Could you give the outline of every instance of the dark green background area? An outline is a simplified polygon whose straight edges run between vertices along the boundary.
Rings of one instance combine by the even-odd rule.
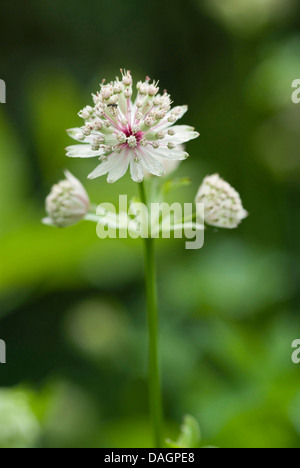
[[[236,231],[207,230],[204,249],[186,252],[183,241],[161,240],[157,246],[161,327],[161,356],[167,436],[175,439],[183,414],[190,413],[200,422],[204,444],[225,447],[300,447],[300,367],[291,362],[291,342],[300,337],[299,300],[300,105],[291,103],[292,81],[300,77],[299,6],[292,0],[227,0],[119,1],[29,0],[25,2],[1,0],[0,76],[7,84],[7,104],[0,104],[0,336],[7,344],[7,365],[0,365],[0,447],[150,447],[147,410],[145,308],[143,278],[142,243],[131,240],[98,240],[93,224],[83,224],[64,230],[47,228],[39,222],[44,215],[44,200],[52,184],[61,178],[66,167],[84,183],[94,203],[117,202],[119,194],[137,195],[137,186],[126,177],[111,186],[103,179],[85,180],[95,162],[66,159],[64,148],[71,143],[64,130],[79,125],[78,111],[88,103],[102,79],[113,80],[121,67],[131,70],[136,81],[148,75],[159,80],[162,89],[166,88],[176,104],[189,104],[189,111],[181,122],[195,126],[202,136],[186,146],[191,158],[180,166],[179,175],[192,177],[192,185],[174,191],[173,201],[192,201],[204,176],[217,172],[237,188],[250,215]]]

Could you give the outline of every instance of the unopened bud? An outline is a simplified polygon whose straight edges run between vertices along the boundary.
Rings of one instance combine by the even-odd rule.
[[[82,184],[70,172],[66,171],[65,173],[66,179],[53,186],[51,191],[46,200],[46,209],[48,217],[43,220],[44,224],[60,227],[67,227],[76,224],[83,219],[85,215],[89,212],[90,206],[89,198]]]
[[[204,203],[205,222],[209,225],[222,228],[232,229],[238,227],[242,220],[248,216],[248,213],[244,210],[240,196],[237,191],[233,188],[217,174],[206,177],[199,189],[196,199],[196,203]]]

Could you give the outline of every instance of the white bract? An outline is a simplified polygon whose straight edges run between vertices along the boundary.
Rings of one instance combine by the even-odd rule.
[[[196,196],[196,203],[203,203],[204,205],[205,220],[206,224],[217,227],[232,229],[237,227],[248,215],[247,211],[243,208],[241,198],[237,191],[233,188],[217,174],[215,174],[205,178]]]
[[[43,219],[43,223],[49,225],[60,227],[67,227],[75,224],[82,220],[89,211],[90,207],[90,202],[86,191],[78,179],[73,176],[70,172],[66,171],[65,172],[66,179],[53,186],[51,191],[46,200],[46,209],[48,216],[47,218]]]
[[[167,176],[171,175],[171,174],[177,170],[180,165],[182,161],[178,160],[166,159],[162,159],[161,162],[163,166],[165,173],[164,175]],[[144,175],[145,179],[148,179],[154,176],[146,170]],[[183,150],[184,152],[184,145],[181,145],[177,148]]]
[[[187,112],[187,106],[182,106],[171,108],[172,102],[167,92],[161,95],[156,82],[150,83],[150,79],[146,78],[145,82],[137,82],[137,98],[133,101],[133,82],[130,72],[122,71],[122,78],[108,84],[102,83],[100,90],[97,94],[93,95],[94,107],[88,106],[78,113],[85,123],[83,127],[71,129],[68,132],[71,137],[81,143],[67,148],[67,157],[90,158],[97,157],[101,162],[95,170],[89,175],[90,180],[107,174],[107,182],[112,183],[123,177],[130,167],[131,178],[136,182],[142,182],[146,173],[150,173],[156,176],[165,175],[164,160],[177,161],[184,160],[189,156],[180,145],[199,136],[192,126],[180,125],[174,125]]]

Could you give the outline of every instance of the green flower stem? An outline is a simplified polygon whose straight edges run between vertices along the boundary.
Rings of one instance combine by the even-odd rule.
[[[148,329],[149,363],[149,397],[151,421],[155,448],[163,448],[162,429],[162,403],[159,372],[158,355],[158,308],[157,303],[156,274],[154,248],[154,239],[148,238],[144,240],[145,264],[145,272],[147,303]],[[144,183],[140,183],[140,192],[141,200],[147,207],[147,198]]]
[[[101,218],[97,215],[93,213],[89,213],[85,215],[84,220],[98,223],[100,219]]]

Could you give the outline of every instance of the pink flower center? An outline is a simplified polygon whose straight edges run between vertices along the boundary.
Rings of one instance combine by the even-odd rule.
[[[140,131],[135,134],[133,133],[131,128],[127,127],[129,128],[124,129],[123,131],[127,138],[134,136],[136,139],[138,144],[143,138],[144,134],[142,131]]]

